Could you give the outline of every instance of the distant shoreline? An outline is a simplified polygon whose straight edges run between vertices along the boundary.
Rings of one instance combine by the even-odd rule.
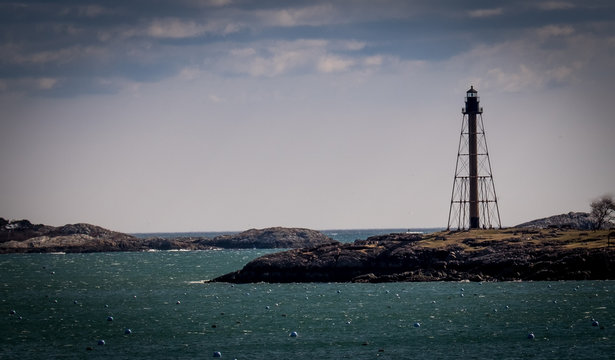
[[[168,238],[197,237],[206,237],[210,238],[221,235],[232,235],[240,233],[244,231],[189,231],[187,232],[141,232],[127,233],[127,234],[135,237],[144,239],[153,237]],[[413,232],[430,233],[446,230],[444,227],[431,227],[427,228],[368,228],[346,229],[313,229],[330,237],[331,235],[336,233],[363,232],[375,232],[379,234],[397,233],[409,231]]]
[[[294,248],[314,246],[335,241],[320,232],[308,229],[298,228],[278,228],[253,229],[237,233],[217,233],[212,237],[197,236],[139,237],[129,234],[120,233],[89,224],[69,224],[59,227],[40,224],[32,224],[29,220],[10,221],[0,218],[0,254],[13,253],[78,253],[162,250],[208,250],[224,248]]]

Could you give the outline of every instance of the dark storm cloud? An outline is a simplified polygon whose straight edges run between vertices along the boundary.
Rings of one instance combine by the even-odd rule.
[[[55,224],[86,221],[125,231],[222,230],[272,226],[345,227],[441,226],[442,214],[445,221],[464,93],[472,84],[479,90],[484,103],[501,199],[505,224],[511,225],[555,213],[582,210],[596,194],[612,191],[615,124],[610,106],[615,80],[615,26],[612,1],[362,0],[327,1],[311,0],[240,0],[108,1],[68,0],[13,2],[0,0],[0,129],[0,210],[8,216]]]
[[[511,2],[475,1],[470,3],[454,1],[422,1],[409,3],[402,1],[342,1],[338,2],[298,1],[289,2],[212,0],[208,1],[65,1],[9,2],[0,3],[0,79],[4,84],[5,91],[15,89],[13,85],[37,83],[33,79],[54,79],[44,82],[46,94],[55,91],[70,94],[66,89],[76,83],[82,84],[75,93],[111,91],[109,86],[98,89],[99,80],[110,77],[139,82],[160,80],[178,73],[183,67],[223,61],[226,52],[220,51],[219,43],[227,43],[231,47],[267,41],[293,41],[305,39],[348,40],[364,42],[364,47],[351,53],[342,49],[328,51],[345,56],[362,55],[387,55],[407,59],[434,61],[446,59],[480,44],[488,44],[525,36],[523,31],[549,25],[576,26],[575,31],[601,31],[587,24],[612,23],[615,14],[613,5],[606,1],[590,2],[538,2],[529,1]]]

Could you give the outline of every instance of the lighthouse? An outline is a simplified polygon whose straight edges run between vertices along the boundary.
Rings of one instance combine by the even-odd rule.
[[[466,229],[491,228],[495,226],[501,228],[501,222],[487,145],[482,114],[483,112],[478,95],[478,91],[472,85],[466,93],[465,105],[462,109],[462,123],[453,184],[447,229],[455,228],[459,230]]]

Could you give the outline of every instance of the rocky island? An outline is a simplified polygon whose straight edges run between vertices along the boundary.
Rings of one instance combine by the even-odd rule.
[[[58,227],[40,224],[33,224],[27,220],[9,221],[0,217],[0,253],[35,253],[58,252],[74,253],[89,252],[143,251],[150,250],[204,250],[224,248],[293,248],[308,247],[334,243],[336,242],[318,231],[299,228],[284,228],[280,227],[263,229],[253,229],[235,234],[217,236],[213,238],[201,237],[186,237],[164,238],[160,237],[142,238],[127,234],[108,230],[98,226],[87,224],[70,224]]]
[[[429,234],[401,233],[374,236],[349,243],[339,243],[317,231],[299,228],[281,228],[253,229],[238,233],[213,237],[142,238],[87,224],[71,224],[58,227],[32,223],[27,220],[10,221],[0,218],[0,253],[67,252],[101,252],[163,250],[201,250],[225,248],[272,248],[293,249],[271,254],[255,259],[238,270],[210,281],[238,283],[269,282],[279,283],[296,282],[388,282],[411,281],[462,281],[569,280],[615,279],[615,233],[611,230],[588,230],[584,229],[586,216],[582,213],[569,213],[527,223],[520,227],[497,230],[443,231]]]
[[[377,236],[345,244],[329,244],[265,255],[250,262],[242,269],[216,278],[214,282],[248,283],[261,282],[283,283],[294,282],[388,282],[411,281],[461,281],[570,280],[615,279],[615,246],[610,246],[609,242],[615,235],[608,230],[590,231],[567,229],[511,228],[500,230],[447,231],[424,235],[402,233]]]
[[[318,231],[301,228],[272,227],[263,229],[251,229],[237,234],[216,236],[212,239],[204,240],[205,244],[222,248],[300,248],[309,247],[326,244],[338,244],[338,242],[330,238]]]

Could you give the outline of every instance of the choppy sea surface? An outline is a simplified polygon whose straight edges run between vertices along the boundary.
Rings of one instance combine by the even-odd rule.
[[[240,268],[253,258],[280,250],[221,250],[217,251],[74,254],[22,254],[0,255],[0,359],[98,358],[131,359],[194,359],[213,358],[215,352],[228,359],[481,359],[489,358],[508,359],[614,359],[615,350],[615,281],[508,282],[490,283],[435,282],[431,283],[342,284],[334,283],[233,285],[201,282]],[[362,236],[330,231],[351,241]]]

